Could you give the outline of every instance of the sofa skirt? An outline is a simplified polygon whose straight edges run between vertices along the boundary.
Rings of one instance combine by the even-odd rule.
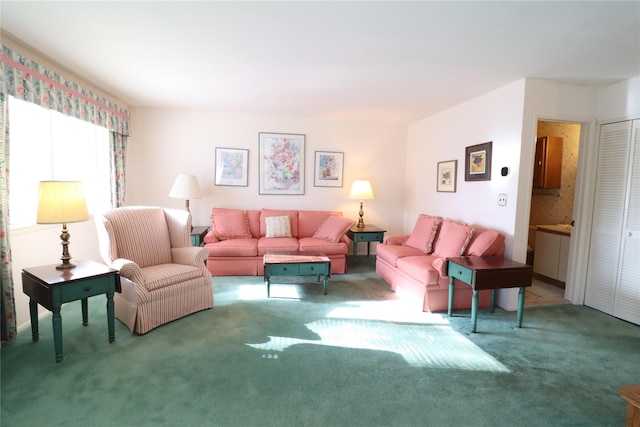
[[[448,307],[448,292],[449,278],[440,278],[437,284],[429,285],[419,282],[402,271],[386,262],[383,258],[378,257],[376,261],[376,274],[382,278],[400,298],[407,299],[414,299],[422,304],[422,311],[429,312],[447,311]],[[472,288],[466,284],[456,280],[455,286],[453,309],[466,309],[470,308],[473,294]],[[485,308],[490,307],[490,291],[479,291],[479,307]]]

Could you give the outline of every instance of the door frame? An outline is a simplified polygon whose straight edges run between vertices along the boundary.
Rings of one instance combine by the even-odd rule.
[[[575,222],[570,239],[570,246],[564,297],[573,304],[583,305],[584,301],[591,225],[591,217],[596,178],[597,162],[597,153],[596,122],[595,118],[575,117],[556,115],[537,114],[535,120],[535,131],[537,135],[537,126],[539,121],[580,124],[580,135],[578,151],[578,161],[575,180],[574,201],[572,218]],[[532,142],[529,148],[531,160],[535,158],[535,146],[536,139],[535,135],[530,139]],[[532,194],[530,190],[526,195],[530,214]],[[531,188],[533,181],[533,176],[531,172],[529,183]],[[528,233],[530,224],[528,217],[526,229]],[[532,172],[533,164],[529,166]]]

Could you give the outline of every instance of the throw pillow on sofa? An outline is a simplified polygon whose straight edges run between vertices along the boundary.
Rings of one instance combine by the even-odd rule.
[[[217,212],[212,215],[212,223],[215,235],[218,240],[222,240],[246,238],[251,238],[252,236],[249,227],[246,212],[242,210],[225,210],[221,212]]]
[[[312,237],[322,239],[337,243],[346,232],[355,222],[351,220],[340,216],[329,215],[316,231]]]
[[[474,230],[475,229],[466,224],[445,220],[441,225],[432,255],[435,257],[449,257],[462,256],[470,241]]]
[[[436,217],[421,214],[418,218],[411,234],[404,244],[420,250],[426,254],[431,254],[433,247],[433,243],[440,225],[442,221],[442,217]]]
[[[265,217],[266,232],[265,235],[266,238],[292,237],[290,219],[288,215],[282,216],[275,216]]]

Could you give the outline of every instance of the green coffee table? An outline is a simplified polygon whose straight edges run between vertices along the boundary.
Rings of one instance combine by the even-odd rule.
[[[271,278],[274,276],[295,276],[316,275],[318,282],[323,281],[323,286],[324,294],[327,294],[328,285],[331,269],[331,264],[330,260],[325,254],[318,252],[313,252],[299,251],[297,252],[268,252],[263,256],[264,268],[264,278],[267,285],[267,294],[270,298],[270,292]]]

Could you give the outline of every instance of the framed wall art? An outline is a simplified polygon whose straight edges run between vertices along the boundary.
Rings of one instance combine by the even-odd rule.
[[[304,195],[305,173],[304,167],[305,141],[305,135],[297,134],[261,133],[259,135],[259,194]]]
[[[492,146],[492,142],[486,142],[486,143],[470,146],[465,148],[465,181],[486,181],[491,180],[491,168]]]
[[[319,187],[343,187],[344,152],[315,151],[315,157],[314,180],[314,186]]]
[[[437,167],[437,192],[456,192],[457,168],[457,160],[452,160],[448,161],[438,162]]]
[[[222,186],[248,186],[248,156],[249,150],[245,149],[219,148],[215,148],[215,185]]]

